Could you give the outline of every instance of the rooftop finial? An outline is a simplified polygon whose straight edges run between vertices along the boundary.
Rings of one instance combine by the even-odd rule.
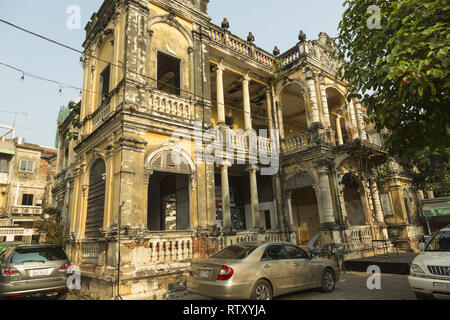
[[[301,43],[305,41],[306,41],[306,34],[302,31],[304,30],[300,30],[300,32],[298,38]]]
[[[228,30],[230,26],[229,22],[228,22],[227,18],[224,18],[224,19],[221,26],[223,29]]]

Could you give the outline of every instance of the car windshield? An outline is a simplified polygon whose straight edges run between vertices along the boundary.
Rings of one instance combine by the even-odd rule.
[[[66,255],[62,248],[56,247],[51,248],[17,248],[12,256],[11,263],[37,262],[43,262],[63,260],[67,259]]]
[[[445,251],[450,252],[450,231],[440,231],[431,239],[425,251],[429,252],[438,251]]]
[[[211,257],[211,258],[218,259],[222,259],[241,260],[249,256],[258,246],[256,245],[232,245],[220,251]]]

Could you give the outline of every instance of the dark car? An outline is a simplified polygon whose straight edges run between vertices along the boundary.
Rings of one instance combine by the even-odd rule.
[[[0,298],[13,297],[28,297],[49,296],[58,299],[65,299],[68,293],[67,280],[70,275],[69,272],[70,263],[61,245],[37,244],[29,244],[27,245],[14,245],[4,251],[0,255]]]

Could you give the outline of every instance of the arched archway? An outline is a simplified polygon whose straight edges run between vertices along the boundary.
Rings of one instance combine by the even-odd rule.
[[[100,237],[101,233],[100,229],[103,227],[105,202],[105,180],[106,166],[103,159],[97,159],[92,165],[89,172],[88,202],[85,229],[85,239],[96,239]]]
[[[292,223],[297,229],[297,241],[299,245],[307,245],[310,240],[317,234],[319,233],[320,221],[318,201],[318,196],[316,191],[317,181],[313,174],[305,169],[298,169],[295,175],[289,177],[286,181],[286,187],[290,192],[290,197],[288,200],[290,213],[292,216]]]
[[[191,157],[185,151],[174,146],[164,146],[154,150],[148,156],[145,162],[145,170],[149,173],[148,190],[148,213],[147,226],[150,231],[165,231],[186,230],[190,228],[191,224],[191,198],[192,178],[195,173],[195,167]]]
[[[366,216],[364,208],[362,199],[364,196],[364,189],[360,180],[352,174],[348,173],[343,177],[342,182],[344,189],[343,193],[344,195],[345,206],[347,214],[348,222],[351,226],[358,226],[366,224]]]
[[[342,138],[342,143],[350,142],[347,128],[348,128],[348,119],[347,115],[345,111],[345,100],[343,92],[333,87],[326,88],[326,93],[330,118],[330,122],[332,128],[336,134],[336,142],[339,143],[339,132]]]
[[[301,84],[297,82],[292,82],[283,87],[280,92],[279,97],[282,109],[283,117],[283,124],[285,137],[287,137],[302,133],[308,129],[308,127],[311,122],[308,116],[305,94],[305,90]]]

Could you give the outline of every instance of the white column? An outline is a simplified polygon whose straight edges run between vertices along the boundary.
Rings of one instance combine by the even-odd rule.
[[[321,195],[323,211],[320,217],[320,224],[331,223],[334,225],[335,221],[332,198],[330,187],[329,176],[328,177],[329,172],[328,168],[324,167],[318,167],[319,181],[319,186]]]
[[[357,128],[358,128],[356,119],[354,106],[353,101],[350,101],[347,105],[350,117],[352,128],[351,128],[353,136],[352,138],[355,139],[359,137],[358,131]]]
[[[221,183],[222,203],[223,225],[223,230],[226,231],[231,231],[231,223],[230,202],[229,187],[228,170],[229,164],[223,164],[221,168]]]
[[[373,180],[370,183],[370,187],[372,195],[373,203],[375,209],[377,220],[380,224],[384,224],[384,216],[379,195],[378,187],[376,182],[377,181]]]
[[[272,108],[272,104],[271,99],[270,90],[268,87],[266,90],[266,97],[267,111],[268,127],[268,131],[269,139],[271,139],[273,130],[273,125]]]
[[[433,199],[435,198],[433,190],[429,190],[428,189],[427,194],[428,199]]]
[[[310,105],[311,111],[312,123],[315,123],[320,122],[320,118],[318,110],[318,104],[316,92],[315,88],[315,84],[313,75],[309,75],[307,78],[308,91],[309,95]]]
[[[244,118],[244,122],[245,130],[251,130],[252,128],[251,110],[250,97],[249,88],[250,78],[248,74],[246,74],[242,81],[243,89]]]
[[[218,124],[223,124],[226,122],[225,119],[225,102],[224,98],[223,79],[223,72],[225,68],[224,67],[222,63],[221,63],[217,66],[216,71],[217,81],[217,106],[218,120]]]
[[[328,103],[326,92],[325,84],[322,78],[322,80],[320,83],[321,94],[322,102],[324,117],[324,125],[325,127],[329,127],[331,126],[331,122],[330,117]]]
[[[257,180],[256,173],[258,169],[256,165],[251,165],[249,168],[250,183],[251,205],[252,225],[252,229],[258,229],[259,227],[259,206],[258,193]]]
[[[365,125],[363,113],[361,105],[359,101],[355,101],[356,114],[358,127],[359,129],[359,133],[362,140],[367,140],[366,127]]]
[[[338,145],[342,145],[344,144],[343,139],[341,124],[341,119],[340,115],[336,114],[336,128],[338,140]]]

